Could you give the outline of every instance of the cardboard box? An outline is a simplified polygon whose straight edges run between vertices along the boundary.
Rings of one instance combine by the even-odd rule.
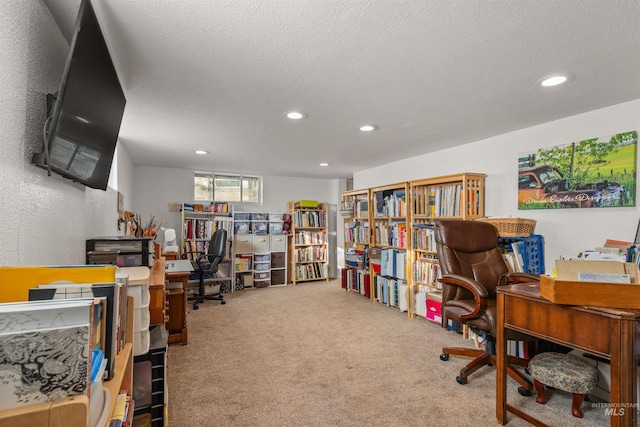
[[[634,263],[627,263],[616,261],[586,261],[558,260],[556,263],[557,279],[544,275],[540,276],[540,296],[554,303],[559,304],[602,307],[636,309],[640,308],[640,284],[638,284],[638,266]],[[614,278],[621,278],[626,274],[630,283],[622,283],[587,281],[578,281],[579,273],[593,273],[607,275]]]

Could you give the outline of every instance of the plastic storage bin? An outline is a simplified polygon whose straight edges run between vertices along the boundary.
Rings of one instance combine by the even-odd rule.
[[[269,223],[266,221],[252,220],[251,223],[251,233],[254,234],[267,234],[269,228]]]
[[[251,222],[249,221],[243,221],[235,220],[234,223],[234,234],[241,235],[246,234],[250,234],[251,232]]]
[[[234,215],[234,220],[237,221],[249,221],[250,219],[250,213],[248,212],[235,212]]]
[[[129,283],[128,290],[128,294],[134,296],[134,307],[148,306],[150,301],[150,293],[148,284],[137,285]]]
[[[269,219],[269,214],[267,213],[250,213],[250,218],[252,221],[256,221],[256,220],[260,221],[264,221]]]
[[[254,272],[254,281],[269,279],[270,278],[270,274],[267,270],[267,272]]]
[[[150,339],[149,332],[149,328],[138,331],[134,331],[134,341],[133,352],[134,356],[144,355],[149,351]]]
[[[278,222],[282,222],[284,219],[284,213],[269,213],[269,221]]]
[[[262,263],[255,263],[254,266],[254,270],[257,271],[266,271],[270,270],[270,262],[266,262]]]
[[[264,288],[270,286],[271,283],[269,278],[265,280],[255,280],[254,283],[255,287],[258,288]]]
[[[280,221],[281,222],[269,222],[268,226],[269,230],[269,234],[282,234],[283,230],[284,222]]]
[[[256,263],[259,262],[266,262],[270,261],[270,254],[254,254],[254,260]]]

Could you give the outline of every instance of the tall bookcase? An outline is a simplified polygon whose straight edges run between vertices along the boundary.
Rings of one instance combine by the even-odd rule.
[[[370,207],[371,189],[343,191],[340,211],[343,221],[345,265],[343,271],[345,290],[359,293],[373,300],[374,296],[371,287],[370,275],[365,254],[369,248],[371,235],[370,230]]]
[[[411,317],[418,315],[422,316],[423,310],[418,305],[424,305],[421,295],[430,292],[437,291],[442,287],[437,280],[440,274],[434,239],[433,226],[433,221],[437,219],[455,218],[467,220],[479,218],[484,216],[484,184],[486,175],[475,173],[461,173],[456,174],[411,181],[409,191],[411,200],[410,221],[411,246],[409,268],[409,281],[411,301],[409,313]]]
[[[372,188],[370,192],[371,202],[370,206],[371,236],[369,254],[376,254],[371,260],[377,259],[377,254],[380,253],[380,260],[379,269],[376,262],[372,262],[370,270],[372,289],[372,299],[389,306],[397,307],[402,311],[408,311],[409,303],[409,294],[407,290],[407,270],[406,261],[410,245],[411,235],[408,231],[408,212],[409,182],[395,184]]]
[[[294,202],[290,201],[287,206],[291,217],[291,237],[292,241],[290,254],[291,276],[291,282],[295,285],[299,282],[322,280],[329,280],[327,228],[327,220],[328,206],[326,202],[308,204],[303,201]]]

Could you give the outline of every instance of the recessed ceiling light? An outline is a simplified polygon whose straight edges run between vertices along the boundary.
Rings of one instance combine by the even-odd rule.
[[[329,166],[329,163],[323,162],[319,164],[321,165],[319,166],[325,167]]]
[[[295,111],[291,111],[286,113],[286,117],[287,117],[290,119],[297,120],[306,118],[308,116],[303,112]]]
[[[195,153],[201,155],[209,154],[209,152],[204,150],[196,150]]]
[[[573,77],[569,74],[558,74],[554,75],[548,76],[539,81],[541,86],[545,87],[549,87],[559,85],[567,82]]]
[[[373,125],[364,125],[359,128],[359,129],[364,132],[368,132],[373,131],[377,129],[377,126]]]

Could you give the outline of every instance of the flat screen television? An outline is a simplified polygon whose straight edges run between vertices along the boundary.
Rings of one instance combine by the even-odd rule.
[[[80,6],[70,50],[65,67],[61,84],[45,126],[44,152],[33,154],[32,163],[92,188],[106,190],[126,101],[124,94],[93,7],[90,0],[83,0]]]

